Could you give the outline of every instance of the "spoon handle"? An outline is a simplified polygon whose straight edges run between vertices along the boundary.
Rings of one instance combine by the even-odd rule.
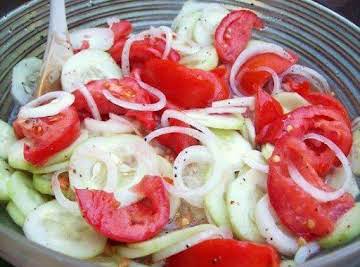
[[[61,72],[63,64],[67,61],[67,59],[73,55],[73,52],[69,41],[69,37],[66,19],[65,2],[64,0],[50,0],[50,14],[48,35],[47,44],[44,57],[44,62],[41,71],[39,84],[34,96],[37,97],[51,91],[61,90]]]

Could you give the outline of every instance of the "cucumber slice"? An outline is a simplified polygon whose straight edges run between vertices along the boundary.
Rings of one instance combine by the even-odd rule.
[[[223,160],[225,165],[226,165],[225,169],[240,170],[244,164],[243,160],[242,160],[240,156],[252,150],[252,148],[248,141],[245,140],[238,132],[230,130],[211,129],[218,138],[219,142],[219,146],[223,155]]]
[[[3,160],[0,159],[0,201],[7,201],[9,200],[9,196],[7,186],[8,180],[10,179],[12,172],[13,174],[13,169]]]
[[[240,176],[230,184],[226,196],[226,203],[232,228],[236,237],[240,239],[253,241],[256,242],[264,242],[264,240],[257,228],[254,216],[255,212],[255,208],[258,201],[264,194],[264,192],[257,185],[262,182],[266,181],[266,174],[252,169]]]
[[[97,257],[90,259],[89,262],[93,263],[100,266],[107,267],[118,267],[120,266],[118,261],[119,260],[113,257],[109,257],[97,256]]]
[[[159,237],[157,237],[147,241],[136,243],[132,243],[125,246],[118,246],[118,254],[124,257],[132,259],[137,258],[143,257],[154,253],[184,240],[192,236],[204,231],[211,229],[216,228],[215,226],[208,224],[203,224],[192,227],[175,231],[164,235]]]
[[[201,70],[209,71],[217,67],[219,59],[215,48],[211,46],[207,47],[205,47],[201,49],[196,53],[182,57],[179,63],[180,63],[190,68],[203,69]]]
[[[360,203],[355,203],[355,206],[346,213],[336,222],[335,229],[332,233],[318,241],[319,245],[323,248],[331,248],[343,245],[349,242],[355,238],[360,235]]]
[[[118,79],[122,78],[122,73],[120,68],[108,53],[100,50],[90,49],[86,49],[70,57],[67,61],[63,66],[61,78],[62,87],[64,91],[71,92],[74,88],[80,84],[86,84],[89,82],[94,80],[109,79],[113,78]]]
[[[5,161],[8,157],[9,151],[11,146],[16,142],[16,138],[12,127],[7,123],[1,120],[0,121],[0,159],[5,159]]]
[[[76,215],[68,211],[59,205],[55,199],[42,205],[28,215],[25,221],[23,229],[26,237],[30,240],[41,245],[66,255],[81,259],[86,259],[94,257],[102,253],[105,247],[107,239],[96,232],[88,225],[80,215]]]
[[[194,110],[190,111],[185,111],[185,114],[202,124],[207,127],[219,129],[234,130],[240,130],[244,128],[245,126],[244,122],[244,118],[239,114],[235,115],[210,115],[199,110]]]
[[[42,167],[38,167],[33,165],[25,160],[23,151],[24,147],[25,140],[20,140],[15,143],[10,147],[8,161],[10,166],[16,169],[23,170],[38,174],[55,172],[56,171],[67,167],[67,164],[64,164],[64,162],[68,161],[76,147],[83,142],[88,139],[88,132],[85,130],[83,130],[78,138],[75,142],[65,149],[61,151],[49,159],[47,163]]]
[[[12,84],[11,91],[12,95],[17,102],[21,105],[23,105],[30,101],[37,85],[37,82],[40,76],[40,72],[42,65],[42,60],[35,57],[30,58],[26,58],[21,61],[15,65],[13,69],[12,76]]]
[[[11,200],[7,205],[6,208],[6,210],[11,218],[15,223],[21,227],[23,226],[25,221],[25,217],[24,215]]]
[[[49,195],[54,195],[51,184],[52,174],[34,174],[33,177],[33,185],[34,189],[35,189],[42,194]]]
[[[351,154],[350,158],[351,164],[351,168],[354,174],[358,176],[360,176],[360,128],[354,129],[353,127],[353,142],[351,150]]]
[[[29,175],[19,171],[15,171],[11,176],[7,184],[7,186],[10,198],[21,212],[26,216],[34,210],[39,206],[45,202],[45,200],[38,192],[33,189],[31,179]]]
[[[281,105],[285,114],[292,111],[297,108],[311,104],[309,102],[297,93],[293,92],[281,92],[276,94],[275,93],[274,97]]]
[[[273,152],[275,147],[273,147],[275,146],[269,143],[265,143],[267,144],[262,145],[261,149],[261,153],[266,160],[269,160],[272,155]]]
[[[229,183],[231,183],[235,178],[232,172],[231,175],[227,175],[222,184],[218,186],[205,196],[204,202],[205,210],[210,217],[211,221],[218,226],[228,227],[230,230],[231,226],[225,200],[225,193]]]
[[[282,260],[280,264],[280,267],[295,267],[296,265],[295,261],[291,260]]]

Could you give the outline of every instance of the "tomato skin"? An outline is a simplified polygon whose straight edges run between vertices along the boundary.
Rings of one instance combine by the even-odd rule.
[[[49,158],[72,144],[80,135],[80,121],[77,113],[75,109],[70,107],[64,110],[55,116],[31,119],[17,119],[13,124],[17,137],[20,138],[25,137],[29,139],[30,144],[24,144],[24,156],[25,160],[36,166],[41,166],[45,164]]]
[[[333,191],[319,176],[311,164],[312,157],[307,157],[308,148],[304,142],[297,138],[286,136],[276,144],[273,154],[280,157],[280,161],[276,162],[271,159],[269,163],[268,188],[268,193],[271,204],[283,225],[298,237],[302,237],[309,241],[320,238],[332,232],[336,221],[339,218],[354,205],[354,200],[352,196],[347,193],[335,200],[327,202],[319,202],[300,188],[290,177],[287,169],[290,161],[296,166],[305,179],[314,186],[326,191]]]
[[[307,94],[311,92],[311,85],[309,81],[305,78],[301,76],[290,74],[289,74],[285,76],[282,81],[282,88],[289,92],[295,92],[303,96],[303,95]]]
[[[236,10],[226,15],[220,23],[215,32],[215,39],[214,44],[218,54],[220,58],[223,63],[233,63],[236,59],[239,54],[244,50],[247,44],[251,37],[252,28],[259,29],[263,28],[263,22],[256,14],[251,11],[247,10]]]
[[[136,68],[142,68],[145,62],[153,58],[161,58],[162,54],[165,49],[166,43],[165,41],[159,38],[146,38],[146,39],[133,42],[133,43],[130,49],[129,62],[130,60],[131,69]],[[121,64],[121,59],[122,53],[126,40],[127,39],[120,39],[109,51],[114,60],[119,64]],[[168,58],[170,60],[176,62],[180,60],[180,54],[171,48]]]
[[[327,107],[315,105],[317,106],[309,106],[301,107],[291,112],[286,114],[263,127],[260,132],[257,133],[256,140],[258,144],[270,143],[275,144],[279,140],[285,136],[294,136],[301,139],[306,133],[313,132],[323,135],[331,140],[347,155],[350,151],[352,143],[352,137],[351,130],[345,123],[341,114],[335,110]],[[313,156],[312,165],[316,170],[320,176],[325,176],[337,161],[334,153],[326,146],[322,145],[318,148],[312,140],[306,142],[311,150],[309,151]]]
[[[146,62],[141,75],[143,80],[147,83],[163,92],[169,101],[178,106],[185,109],[206,107],[206,106],[210,105],[219,89],[222,85],[218,79],[213,73],[197,69],[190,69],[182,65],[168,60],[152,59]]]
[[[89,82],[86,86],[93,98],[102,116],[106,116],[110,113],[114,113],[119,115],[123,115],[137,119],[146,130],[153,130],[157,124],[157,119],[154,112],[145,112],[125,109],[114,104],[107,100],[103,94],[103,90],[108,90],[116,97],[131,102],[148,104],[146,103],[151,103],[150,95],[145,90],[141,88],[135,80],[129,77],[127,77],[120,80],[116,79],[101,80]],[[87,103],[83,95],[77,90],[74,92],[75,100],[73,105],[79,113],[81,118],[91,117],[91,112]]]
[[[267,67],[273,69],[278,75],[285,71],[290,67],[297,62],[298,56],[290,51],[287,52],[291,55],[291,59],[287,59],[280,56],[276,54],[270,53],[266,53],[255,56],[249,59],[241,68],[236,76],[236,80],[239,86],[240,91],[245,95],[254,95],[260,89],[264,87],[271,77],[271,74],[268,72],[255,70],[261,67]]]
[[[143,241],[151,238],[160,232],[164,226],[168,223],[170,208],[169,200],[167,192],[160,177],[149,176],[145,176],[139,184],[135,186],[134,191],[144,196],[143,200],[125,207],[120,207],[119,202],[115,199],[113,194],[98,190],[76,189],[77,200],[84,218],[91,225],[101,234],[113,240],[126,243]]]
[[[160,135],[157,139],[160,144],[169,148],[176,154],[174,155],[178,155],[181,151],[190,146],[197,145],[199,144],[198,140],[190,136],[184,134],[176,133],[173,133],[169,134],[165,134],[161,136]],[[169,124],[170,126],[174,126],[189,127],[187,124],[181,121],[174,119],[169,119]]]
[[[120,40],[125,38],[129,35],[130,35],[133,29],[132,25],[129,21],[125,20],[121,20],[121,21],[113,23],[110,28],[113,31],[114,35],[114,43],[115,43]]]
[[[215,93],[214,100],[212,101],[218,101],[222,100],[227,99],[230,97],[230,86],[229,84],[230,70],[229,66],[224,65],[220,65],[220,66],[210,71],[217,76],[221,83],[221,85],[220,89],[218,93]]]
[[[239,241],[231,239],[215,239],[204,241],[186,250],[168,258],[165,263],[165,267],[211,267],[215,266],[220,267],[278,267],[280,264],[280,260],[277,252],[271,246],[242,241]]]
[[[257,92],[255,100],[255,126],[256,132],[258,132],[267,124],[282,116],[283,114],[283,110],[279,102],[270,95],[263,90],[261,89]]]

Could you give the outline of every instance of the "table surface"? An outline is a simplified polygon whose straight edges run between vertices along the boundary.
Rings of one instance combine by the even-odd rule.
[[[315,0],[325,6],[326,6],[340,14],[359,26],[360,24],[360,0]],[[29,1],[30,0],[20,0],[2,1],[0,0],[0,17],[19,6]],[[7,263],[0,259],[0,267],[9,267],[12,266]]]

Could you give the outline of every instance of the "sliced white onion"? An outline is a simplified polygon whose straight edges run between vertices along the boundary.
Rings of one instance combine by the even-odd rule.
[[[311,242],[301,247],[300,247],[296,253],[294,259],[295,263],[297,264],[301,264],[305,262],[308,258],[314,254],[315,254],[320,251],[320,247],[318,243],[316,242]]]
[[[129,124],[126,124],[121,122],[117,120],[110,119],[106,121],[100,121],[90,118],[86,118],[84,121],[85,128],[92,132],[101,133],[120,133],[118,134],[125,133],[129,133],[133,132],[133,127],[129,126]]]
[[[239,114],[245,113],[247,109],[243,107],[232,107],[226,106],[228,107],[214,107],[199,109],[186,110],[186,112],[202,112],[208,114]]]
[[[187,55],[185,56],[193,55],[200,52],[202,48],[201,46],[195,43],[190,40],[187,40],[186,42],[183,40],[181,40],[175,39],[172,44],[172,48],[178,52],[182,55]]]
[[[281,254],[289,256],[294,255],[298,249],[298,245],[296,239],[283,231],[277,224],[271,211],[269,200],[267,195],[266,195],[257,203],[255,211],[255,218],[257,226],[261,234],[266,240],[270,244],[274,246]]]
[[[118,23],[121,21],[120,19],[114,16],[115,17],[110,17],[106,19],[106,22],[110,28],[111,28],[113,24]]]
[[[170,41],[169,29],[161,28],[151,28],[148,30],[146,30],[139,33],[135,35],[130,36],[125,42],[121,58],[121,68],[124,76],[129,76],[130,72],[130,59],[129,61],[130,51],[131,47],[134,42],[137,41],[145,39],[147,37],[156,37],[161,38],[164,33],[166,37],[166,42],[165,51],[169,46],[168,42],[171,42],[172,38],[172,36]],[[164,52],[162,56],[166,55],[164,50]]]
[[[113,45],[114,41],[114,34],[112,30],[108,28],[86,28],[88,29],[84,29],[73,31],[75,32],[70,33],[70,41],[73,48],[74,49],[81,49],[82,45],[83,45],[83,41],[87,41],[89,44],[89,48],[92,49],[96,49],[100,50],[105,51],[109,50]]]
[[[252,97],[237,97],[235,98],[222,100],[213,102],[212,105],[212,107],[233,107],[231,106],[240,107],[248,107],[252,110],[254,110],[255,104],[255,97],[251,96]]]
[[[254,146],[255,146],[256,132],[254,125],[254,124],[251,119],[247,118],[245,118],[245,123],[248,134],[249,139],[248,141]]]
[[[173,35],[172,29],[166,26],[160,26],[159,29],[163,31],[165,35],[166,41],[165,49],[164,50],[162,55],[162,59],[166,59],[169,55],[171,50],[173,39],[174,33]]]
[[[76,214],[80,214],[80,211],[78,203],[76,201],[72,201],[65,197],[62,191],[58,177],[61,173],[65,172],[65,170],[61,170],[54,173],[52,177],[52,189],[55,197],[58,203],[64,208],[68,211]]]
[[[259,67],[254,70],[255,72],[257,71],[261,71],[268,72],[272,77],[274,85],[273,86],[272,94],[274,94],[282,91],[281,88],[281,84],[280,79],[278,75],[273,69],[268,67],[262,66],[263,67]]]
[[[176,254],[204,241],[212,239],[221,238],[228,238],[228,233],[214,226],[214,229],[210,229],[202,232],[191,237],[185,240],[178,242],[178,243],[168,247],[153,254],[153,261],[156,262],[169,257]]]
[[[271,53],[278,55],[282,57],[290,60],[292,58],[291,56],[286,50],[279,46],[275,44],[267,43],[260,43],[260,42],[246,48],[243,52],[241,52],[235,61],[231,69],[230,76],[230,84],[231,88],[234,93],[235,94],[239,96],[243,96],[242,95],[239,91],[236,85],[236,76],[244,63],[251,58],[260,54]]]
[[[138,127],[133,123],[123,116],[121,116],[111,113],[109,113],[109,118],[113,120],[128,126],[129,127],[138,135],[141,136],[141,132],[140,134]]]
[[[262,153],[256,150],[252,150],[246,153],[245,153],[242,159],[243,159],[244,163],[253,169],[266,173],[270,172],[269,171],[269,167],[263,159]]]
[[[352,130],[353,132],[359,129],[360,129],[360,116],[356,118],[352,121]]]
[[[129,206],[135,203],[136,203],[142,199],[143,199],[143,196],[130,190],[122,190],[114,193],[116,200],[120,202],[120,207],[124,207]]]
[[[213,158],[213,165],[212,172],[208,179],[202,186],[195,188],[191,188],[179,186],[174,186],[166,184],[167,190],[172,194],[179,197],[186,198],[198,197],[202,197],[216,186],[221,180],[222,175],[221,175],[223,167],[221,163],[220,153],[217,146],[216,140],[209,136],[194,129],[185,127],[169,126],[171,127],[162,128],[154,131],[144,138],[149,142],[153,139],[164,134],[175,133],[180,133],[185,134],[197,139],[206,146],[209,150]]]
[[[302,140],[314,139],[325,144],[334,152],[336,156],[342,164],[345,173],[345,177],[343,185],[338,189],[334,191],[325,191],[318,188],[307,182],[305,178],[301,174],[294,165],[290,163],[288,166],[290,176],[295,183],[307,193],[317,200],[322,202],[326,202],[334,200],[342,196],[346,191],[347,185],[352,177],[352,173],[351,169],[350,164],[347,158],[339,147],[329,139],[324,136],[313,133],[311,133],[304,136]]]
[[[93,97],[85,85],[81,84],[78,87],[79,92],[83,95],[86,101],[89,108],[94,119],[101,121],[101,116],[99,110],[95,101]]]
[[[326,79],[319,73],[311,68],[296,64],[296,65],[291,66],[288,70],[283,73],[280,78],[282,80],[285,76],[289,74],[293,74],[300,75],[304,77],[308,80],[317,88],[327,92],[330,92],[330,88],[328,83]]]
[[[59,114],[60,112],[69,107],[73,104],[75,98],[72,94],[62,91],[53,91],[55,92],[50,92],[37,98],[23,106],[20,110],[18,116],[20,118],[38,118],[52,116]],[[43,104],[47,102],[50,103]]]

